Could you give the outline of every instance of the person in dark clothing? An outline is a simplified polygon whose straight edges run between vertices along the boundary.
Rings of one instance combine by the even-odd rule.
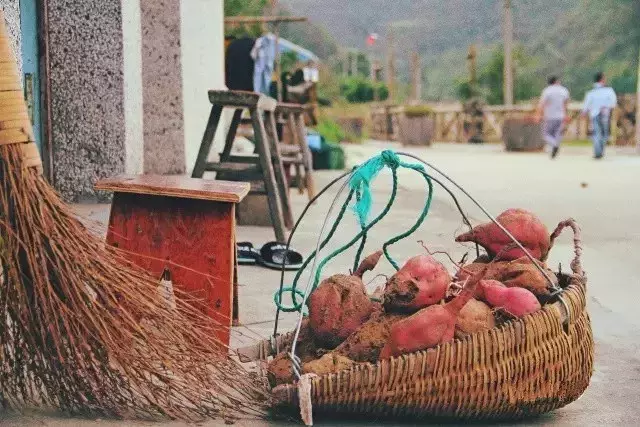
[[[225,80],[227,88],[231,90],[236,90],[253,91],[254,61],[250,53],[257,39],[247,37],[243,37],[232,41],[229,45],[226,52],[225,67]]]

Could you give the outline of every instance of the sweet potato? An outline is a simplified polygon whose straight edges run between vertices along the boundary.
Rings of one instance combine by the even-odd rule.
[[[458,315],[455,327],[455,338],[461,338],[470,334],[490,329],[496,326],[495,319],[491,308],[483,302],[472,298],[467,302]]]
[[[316,346],[310,326],[310,319],[306,316],[302,321],[296,347],[296,354],[304,363],[315,359],[318,357],[318,347]],[[291,344],[285,349],[288,353],[291,349]]]
[[[367,295],[365,287],[361,279],[354,276],[339,274],[325,279],[312,293],[308,300],[310,326],[317,344],[324,348],[331,349],[336,347],[363,324],[370,316],[373,309],[373,304]]]
[[[274,358],[268,365],[267,370],[267,375],[271,388],[281,384],[286,384],[293,383],[295,378],[291,361],[287,352],[286,351],[278,354]]]
[[[351,367],[357,363],[344,356],[332,352],[326,354],[319,359],[303,364],[302,368],[304,373],[313,373],[318,375],[322,375],[331,373],[335,373]]]
[[[427,349],[452,340],[454,336],[456,321],[459,313],[466,304],[473,296],[478,283],[484,275],[484,270],[472,277],[465,288],[451,301],[443,305],[431,305],[404,319],[397,322],[392,326],[390,336],[380,355],[380,359],[385,359],[390,357],[421,350]]]
[[[550,296],[550,286],[546,278],[527,257],[523,257],[516,260],[510,261],[495,262],[489,266],[485,279],[497,280],[508,287],[518,287],[525,288],[539,297],[544,298]],[[482,269],[486,264],[478,263],[474,263],[464,266],[455,276],[456,280],[465,280],[469,275]],[[541,262],[539,263],[556,286],[558,282],[556,275]]]
[[[537,216],[523,209],[509,209],[499,215],[496,219],[504,228],[508,230],[533,257],[540,260],[545,259],[550,247],[550,238],[548,230]],[[501,260],[514,260],[526,255],[519,247],[503,251],[514,242],[492,221],[475,227],[470,231],[455,238],[457,242],[475,242],[486,249],[493,258],[497,253],[501,253]]]
[[[362,278],[365,273],[374,269],[377,265],[383,253],[382,249],[376,252],[366,257],[360,264],[356,270],[352,275],[357,277]]]
[[[382,314],[377,316],[373,316],[363,325],[335,349],[335,353],[345,356],[354,361],[359,362],[369,362],[374,363],[378,360],[380,352],[388,340],[392,325],[407,316],[399,314]]]
[[[480,298],[486,302],[492,307],[498,308],[502,308],[510,314],[516,317],[522,317],[526,315],[540,310],[541,306],[535,295],[526,289],[515,287],[509,288],[497,281],[493,280],[482,280],[480,284],[478,293]]]
[[[408,260],[401,269],[390,278],[386,285],[383,298],[385,310],[389,312],[407,312],[411,313],[438,302],[444,298],[452,278],[443,265],[430,255],[418,255]]]

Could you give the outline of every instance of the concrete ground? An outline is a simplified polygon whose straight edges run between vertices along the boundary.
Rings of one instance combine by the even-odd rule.
[[[640,425],[640,311],[636,306],[640,299],[640,157],[623,150],[610,150],[605,160],[594,161],[588,148],[565,148],[554,161],[541,153],[507,154],[497,145],[483,146],[440,144],[433,147],[408,150],[424,158],[456,180],[491,212],[497,214],[508,207],[522,207],[536,212],[550,228],[567,217],[574,217],[581,226],[584,249],[583,264],[589,279],[589,306],[596,342],[596,367],[590,387],[578,401],[549,415],[523,422],[518,425],[582,426],[615,425],[623,426]],[[258,267],[241,267],[239,272],[240,284],[240,317],[243,324],[234,337],[234,344],[241,345],[272,332],[275,312],[272,296],[279,283],[279,273]],[[423,250],[416,241],[422,240],[433,250],[447,250],[456,260],[471,248],[454,243],[453,236],[464,227],[451,199],[441,188],[436,187],[431,212],[417,233],[391,247],[392,256],[400,262]],[[417,217],[425,201],[425,186],[421,178],[404,171],[399,176],[398,198],[388,217],[379,224],[369,238],[367,248],[370,253],[380,247],[384,241],[406,230]],[[331,191],[310,210],[293,239],[293,246],[305,255],[314,249],[323,221],[335,192]],[[73,420],[40,414],[0,419],[1,425],[94,426],[96,421]],[[366,144],[347,146],[348,164],[358,164],[383,149],[400,147],[373,141]],[[568,231],[558,241],[551,254],[550,265],[561,265],[567,271],[572,252],[572,240]],[[353,214],[347,212],[330,247],[336,248],[357,233],[358,225]],[[256,227],[238,227],[238,238],[260,245],[274,238],[271,229]],[[373,186],[374,211],[380,211],[386,202],[390,188],[390,176],[383,172]],[[108,205],[77,206],[80,215],[105,223],[108,216]],[[323,275],[350,269],[354,253],[353,249],[328,264]],[[460,200],[473,222],[485,221],[481,211],[460,195]],[[282,315],[280,332],[291,329],[296,321],[295,315]],[[248,420],[236,422],[240,426],[289,425],[282,423]],[[306,197],[293,194],[294,210],[298,216],[306,204]],[[318,420],[317,425],[373,425],[373,422],[342,422]],[[337,176],[337,172],[317,172],[319,187]],[[143,425],[147,424],[102,420],[99,425]],[[375,277],[369,285],[371,291],[385,279]],[[392,271],[385,261],[378,271],[383,274]],[[204,424],[214,426],[223,424],[213,421]],[[285,283],[291,283],[292,275],[287,275]]]

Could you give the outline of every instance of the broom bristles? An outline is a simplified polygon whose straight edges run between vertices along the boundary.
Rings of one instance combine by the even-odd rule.
[[[148,417],[165,416],[192,420],[200,417],[261,415],[267,404],[267,391],[263,384],[228,356],[227,349],[214,336],[222,327],[179,298],[176,311],[169,308],[157,292],[158,281],[129,263],[115,250],[87,231],[39,174],[23,167],[21,151],[17,145],[1,146],[0,231],[2,242],[0,254],[4,271],[0,288],[0,305],[7,314],[6,322],[0,322],[1,357],[0,362],[0,397],[12,407],[43,403],[72,413],[96,412],[102,415]]]
[[[0,398],[13,408],[36,404],[50,406],[72,413],[94,413],[107,416],[152,418],[162,416],[192,420],[204,417],[262,415],[267,405],[268,393],[262,382],[229,357],[227,348],[214,337],[223,327],[204,315],[183,299],[178,299],[175,312],[168,306],[157,291],[158,281],[129,263],[117,251],[89,232],[38,173],[23,167],[19,145],[0,146],[0,235],[2,239],[0,251],[3,273],[0,286],[0,306],[6,314],[6,322],[0,322]]]
[[[225,328],[196,309],[185,298],[178,299],[176,309],[169,307],[157,291],[159,281],[127,261],[123,254],[105,244],[102,239],[88,231],[40,174],[41,167],[15,67],[5,66],[12,60],[3,15],[0,9],[0,63],[4,76],[13,76],[17,84],[0,78],[0,312],[3,317],[0,321],[0,406],[19,409],[28,406],[52,407],[71,414],[148,418],[167,417],[194,421],[209,417],[233,418],[264,414],[269,403],[266,385],[229,356],[228,349],[216,339],[216,333]]]

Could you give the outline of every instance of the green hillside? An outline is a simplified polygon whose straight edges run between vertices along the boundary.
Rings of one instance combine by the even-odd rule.
[[[382,37],[380,46],[367,52],[382,59],[386,48],[386,36],[392,31],[397,59],[396,65],[400,79],[408,81],[408,57],[413,50],[420,52],[424,69],[423,82],[424,96],[430,99],[450,99],[456,96],[456,82],[466,76],[466,53],[470,42],[479,45],[479,68],[490,62],[492,53],[501,41],[501,0],[394,0],[280,0],[280,4],[285,6],[294,13],[309,16],[313,23],[323,27],[343,47],[365,48],[365,37],[370,32],[378,32]],[[530,81],[538,81],[541,86],[549,73],[559,73],[578,99],[590,85],[593,73],[600,68],[608,73],[615,88],[619,91],[631,91],[635,84],[635,71],[640,41],[640,0],[512,0],[514,11],[514,29],[516,41],[523,46],[525,54],[531,57],[526,62],[526,69],[517,69],[517,74]]]

